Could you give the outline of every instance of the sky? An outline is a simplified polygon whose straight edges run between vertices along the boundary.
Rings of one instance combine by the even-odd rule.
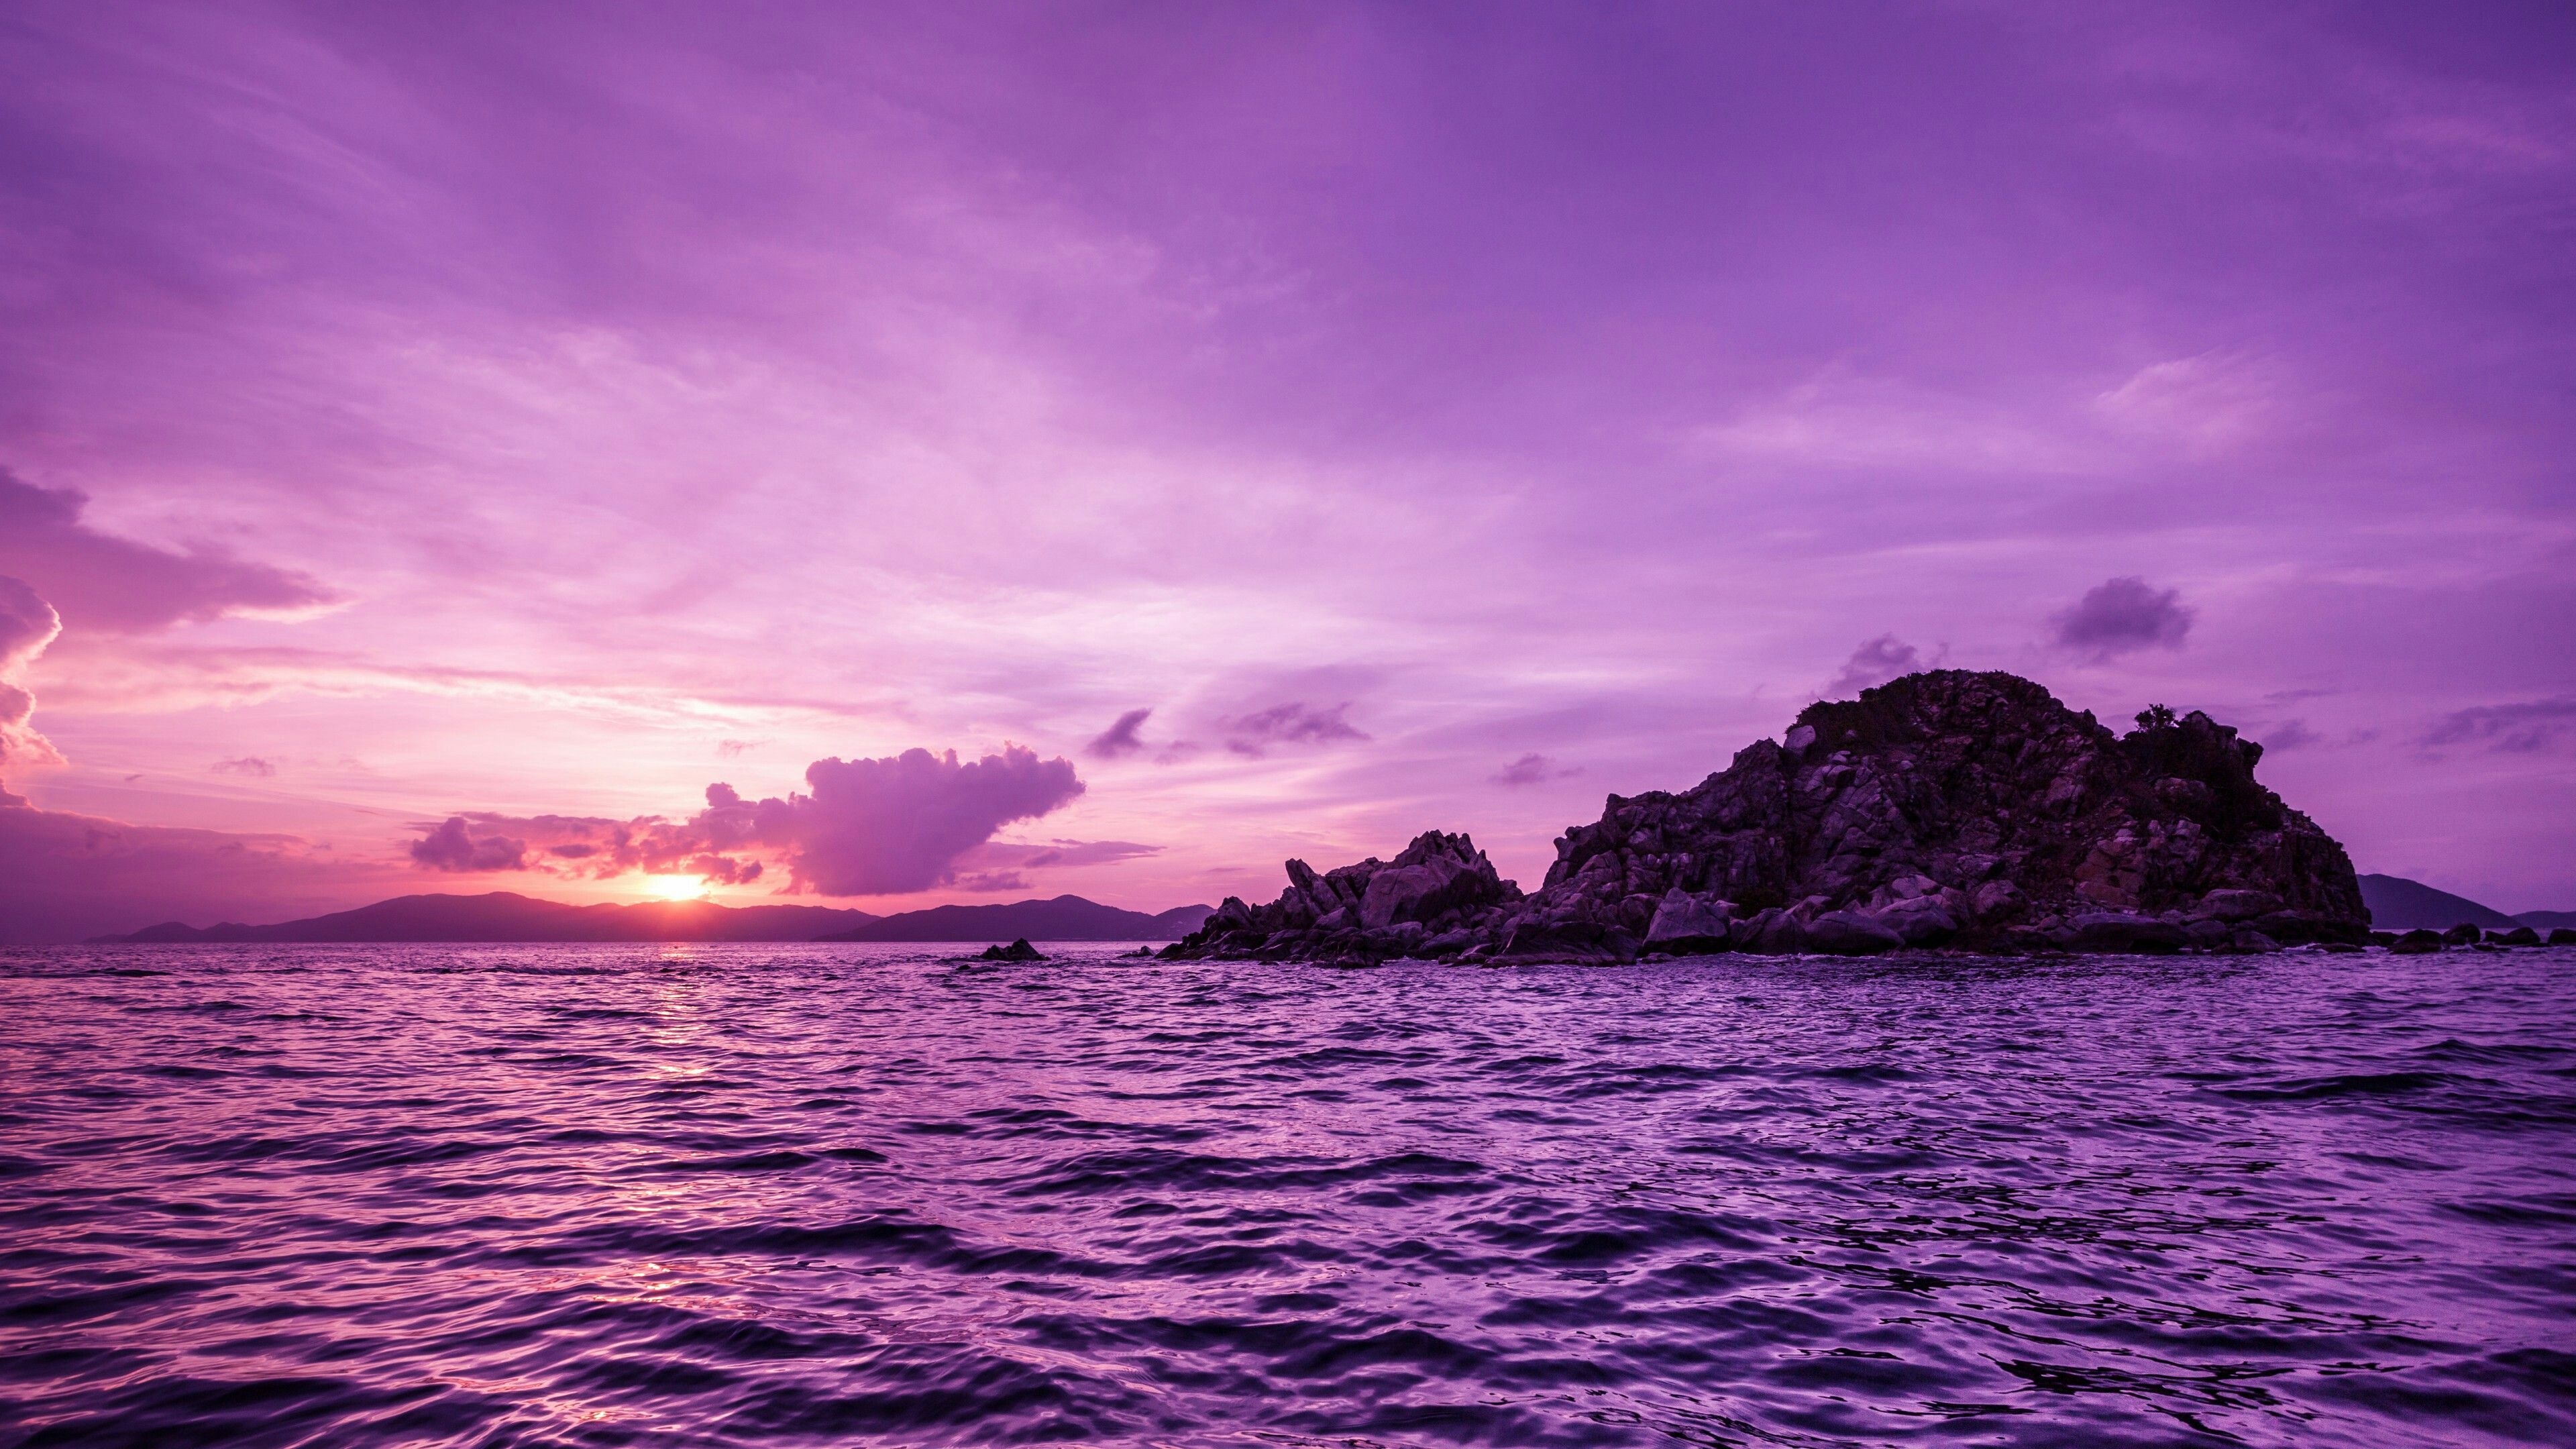
[[[2267,745],[2260,776],[2375,869],[2514,909],[2576,909],[2576,20],[2564,5],[1555,4],[162,5],[30,0],[0,18],[0,939],[59,939],[167,920],[272,920],[423,890],[912,907],[1074,893],[1139,909],[1277,894],[1286,856],[1329,866],[1463,829],[1527,886],[1607,794],[1692,785],[1807,704],[1930,666],[2015,670],[2114,723],[2152,702],[2205,710]]]

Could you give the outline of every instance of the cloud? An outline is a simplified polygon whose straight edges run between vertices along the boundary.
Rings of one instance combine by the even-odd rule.
[[[703,854],[689,859],[678,873],[699,876],[709,883],[737,885],[753,883],[763,876],[765,869],[764,861],[746,860],[710,854]]]
[[[1044,845],[990,842],[979,846],[961,856],[959,867],[988,870],[1006,867],[1021,869],[1053,869],[1105,864],[1163,854],[1164,846],[1113,840],[1090,841],[1059,839]]]
[[[1026,890],[1031,888],[1028,881],[1017,871],[971,873],[957,878],[954,884],[960,889],[971,892],[985,893]]]
[[[217,761],[209,767],[211,772],[221,774],[236,774],[260,778],[274,777],[277,772],[275,765],[264,757],[244,756]]]
[[[2096,663],[2152,647],[2180,649],[2194,619],[2194,611],[2180,603],[2179,590],[2156,590],[2138,576],[2115,577],[2088,591],[2076,605],[2053,616],[2054,642],[2060,647],[2088,656]]]
[[[1138,752],[1146,747],[1139,734],[1141,727],[1153,712],[1148,706],[1124,712],[1110,727],[1086,744],[1085,752],[1095,758],[1111,759]]]
[[[409,846],[410,859],[421,868],[442,872],[461,873],[527,870],[527,841],[490,833],[475,835],[466,818],[460,814],[434,827],[426,827],[427,835]]]
[[[84,629],[121,633],[146,632],[184,621],[207,621],[233,613],[301,611],[336,602],[339,596],[305,574],[238,559],[222,549],[202,545],[176,552],[103,533],[80,522],[88,498],[76,490],[38,488],[0,467],[0,570],[21,576],[55,602],[69,623]]]
[[[1069,760],[1043,760],[1026,747],[1008,746],[1003,753],[962,765],[953,750],[939,756],[919,748],[891,758],[817,761],[805,772],[811,795],[790,797],[783,812],[789,841],[786,856],[795,889],[827,895],[897,894],[928,889],[949,880],[958,857],[1013,821],[1040,817],[1080,797],[1085,788]]]
[[[1828,690],[1829,695],[1842,696],[1884,683],[1920,668],[1919,652],[1915,646],[1900,641],[1892,634],[1884,634],[1857,646]]]
[[[1524,787],[1581,774],[1581,767],[1561,767],[1550,757],[1534,752],[1525,754],[1487,778],[1489,783],[1510,788]]]
[[[2158,435],[2177,441],[2193,456],[2208,456],[2258,438],[2279,415],[2279,386],[2261,362],[2238,354],[2213,352],[2150,364],[2095,400],[2102,417],[2125,431]]]
[[[1326,744],[1345,741],[1368,741],[1371,737],[1348,723],[1343,717],[1350,704],[1346,701],[1327,709],[1312,709],[1301,701],[1280,704],[1258,712],[1223,722],[1229,751],[1252,758],[1262,758],[1270,746],[1278,744]]]
[[[2307,725],[2303,719],[2293,718],[2284,721],[2268,730],[2261,742],[2269,752],[2278,753],[2309,747],[2323,742],[2324,736]]]
[[[2549,748],[2567,731],[2576,727],[2576,698],[2555,698],[2502,705],[2465,708],[2446,715],[2420,740],[2426,748],[2480,742],[2493,751],[2512,753],[2535,753]]]
[[[719,741],[716,747],[716,753],[723,758],[737,758],[760,747],[766,741],[735,739],[728,738]]]
[[[0,767],[6,767],[14,757],[60,763],[61,755],[32,726],[35,698],[17,681],[61,631],[60,619],[53,609],[25,581],[0,574]],[[15,800],[0,782],[0,805]]]
[[[441,871],[534,869],[603,878],[634,872],[695,874],[725,884],[763,878],[766,855],[788,870],[788,892],[848,896],[906,894],[954,883],[964,860],[1004,825],[1045,815],[1079,797],[1086,788],[1067,759],[1042,760],[1026,747],[1007,746],[1002,753],[962,764],[955,753],[916,749],[886,758],[814,761],[805,772],[809,793],[750,800],[724,782],[706,787],[706,808],[683,820],[646,815],[629,820],[559,815],[515,817],[486,812],[458,812],[410,847],[415,864]],[[1065,842],[1056,847],[1017,847],[1031,853],[1059,850],[1058,864],[1098,847],[1151,852],[1122,842]]]

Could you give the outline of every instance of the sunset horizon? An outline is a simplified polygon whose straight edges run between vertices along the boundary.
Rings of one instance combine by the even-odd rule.
[[[650,898],[645,875],[697,876],[720,902],[807,897],[878,909],[1068,891],[1140,909],[1270,889],[1281,859],[1385,855],[1425,828],[1467,831],[1524,881],[1606,795],[1686,787],[1814,701],[1933,665],[2018,672],[2113,723],[2154,702],[2205,710],[2267,745],[2263,774],[2376,869],[2521,909],[2576,907],[2576,682],[2570,585],[2565,247],[2544,225],[2574,166],[2557,54],[2495,10],[2455,26],[1926,9],[1877,16],[1865,45],[1822,14],[1510,12],[1483,26],[1387,8],[1056,16],[647,12],[612,30],[538,13],[146,8],[27,9],[7,33],[11,271],[0,338],[0,677],[25,695],[1,762],[0,858],[45,880],[49,915],[5,934],[53,940],[165,919],[276,919],[417,890],[518,889],[568,900]],[[822,801],[701,873],[670,850],[735,827],[713,790],[744,803]],[[966,774],[866,769],[917,750]]]

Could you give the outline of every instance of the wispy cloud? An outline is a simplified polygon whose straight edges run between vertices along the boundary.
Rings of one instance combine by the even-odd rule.
[[[1582,773],[1581,768],[1563,766],[1549,756],[1533,752],[1524,754],[1488,777],[1488,783],[1509,788],[1532,786]]]

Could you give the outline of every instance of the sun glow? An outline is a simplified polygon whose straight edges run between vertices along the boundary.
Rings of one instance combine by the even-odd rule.
[[[647,877],[647,885],[654,896],[660,899],[673,901],[699,899],[705,895],[707,887],[702,877],[687,875],[660,875]]]

